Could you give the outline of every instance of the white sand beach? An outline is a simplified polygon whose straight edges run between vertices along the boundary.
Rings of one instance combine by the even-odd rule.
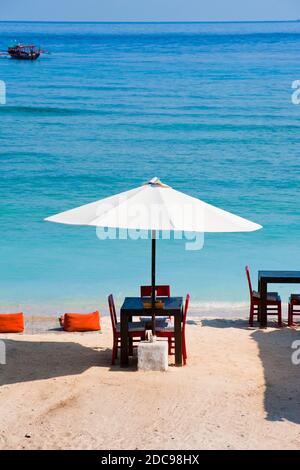
[[[245,320],[202,319],[194,317],[189,320],[187,327],[188,366],[180,368],[170,367],[167,373],[157,372],[144,373],[136,371],[134,363],[127,369],[120,369],[118,365],[111,368],[111,330],[108,317],[103,319],[103,333],[71,333],[53,332],[18,335],[1,335],[7,346],[7,364],[0,366],[0,401],[1,405],[0,449],[252,449],[296,449],[300,447],[300,380],[299,367],[291,364],[291,342],[300,336],[299,330],[270,328],[266,330],[249,329]]]

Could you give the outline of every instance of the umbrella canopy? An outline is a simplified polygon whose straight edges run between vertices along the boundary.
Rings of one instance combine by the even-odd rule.
[[[78,225],[82,225],[133,230],[152,230],[152,304],[154,308],[155,294],[155,267],[156,231],[212,232],[246,232],[258,230],[262,226],[218,208],[198,199],[175,190],[163,183],[158,178],[154,178],[148,182],[134,189],[88,204],[58,214],[47,218],[45,220],[58,223]],[[153,330],[155,330],[154,315],[153,316]]]
[[[203,201],[180,192],[164,184],[157,177],[139,187],[104,199],[69,210],[47,218],[45,220],[64,224],[85,225],[113,228],[130,229],[197,232],[239,232],[254,231],[262,228],[260,225],[206,203]]]

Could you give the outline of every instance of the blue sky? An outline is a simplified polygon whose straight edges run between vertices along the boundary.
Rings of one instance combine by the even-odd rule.
[[[0,20],[32,20],[55,21],[226,21],[269,20],[287,20],[300,18],[300,0],[251,0],[247,1],[237,0],[12,0],[0,0]]]

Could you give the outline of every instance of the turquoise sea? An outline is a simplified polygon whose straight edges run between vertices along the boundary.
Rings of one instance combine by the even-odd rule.
[[[249,263],[255,283],[257,269],[300,269],[299,177],[300,163],[300,107],[291,103],[292,81],[300,79],[300,22],[282,23],[172,23],[150,24],[80,23],[0,23],[0,49],[4,50],[13,41],[28,42],[40,45],[49,52],[35,62],[19,62],[0,56],[0,77],[7,85],[7,104],[0,106],[0,214],[1,232],[0,255],[0,308],[21,308],[28,313],[54,314],[58,311],[106,306],[106,297],[112,290],[120,304],[124,295],[138,295],[138,285],[150,281],[150,241],[98,241],[94,228],[57,225],[42,221],[45,217],[134,187],[155,176],[177,189],[247,218],[265,226],[262,231],[239,234],[207,234],[202,251],[185,251],[183,241],[158,241],[158,283],[171,283],[173,293],[178,295],[190,292],[193,306],[221,314],[232,304],[239,312],[246,308],[248,293],[243,267]],[[289,287],[276,286],[285,296]]]

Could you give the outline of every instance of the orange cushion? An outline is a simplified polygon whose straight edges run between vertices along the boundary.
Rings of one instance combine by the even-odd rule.
[[[24,331],[24,316],[22,312],[18,313],[8,314],[0,314],[0,333],[20,333]]]
[[[98,331],[101,329],[100,324],[100,316],[99,311],[94,311],[96,312],[86,314],[68,313],[64,314],[63,323],[63,327],[65,331],[72,332],[96,331]]]

